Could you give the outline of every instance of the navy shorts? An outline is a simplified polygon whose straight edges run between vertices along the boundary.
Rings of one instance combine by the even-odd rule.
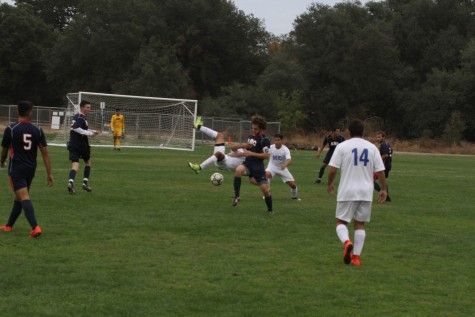
[[[89,161],[90,159],[90,155],[91,153],[89,144],[81,148],[73,147],[68,145],[69,156],[69,160],[73,162],[78,162],[81,158],[85,161]]]
[[[247,173],[249,177],[254,177],[258,185],[264,184],[268,183],[266,176],[266,174],[265,167],[263,162],[244,162],[244,166],[246,167]]]
[[[10,176],[10,183],[11,187],[15,193],[18,189],[26,188],[29,190],[29,189],[33,179],[34,175],[31,175],[26,177],[24,176]]]

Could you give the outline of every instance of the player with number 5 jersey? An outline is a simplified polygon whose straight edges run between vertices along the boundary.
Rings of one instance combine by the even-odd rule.
[[[49,186],[53,186],[53,180],[51,164],[47,150],[47,144],[42,129],[31,123],[30,120],[33,109],[33,104],[28,101],[23,101],[18,104],[18,109],[19,119],[17,123],[12,124],[5,129],[1,145],[2,147],[0,165],[5,168],[8,152],[10,156],[8,171],[10,183],[14,193],[14,201],[10,216],[7,222],[0,227],[0,231],[10,232],[13,226],[23,210],[26,217],[31,227],[30,237],[36,238],[42,233],[41,229],[38,225],[35,215],[34,208],[30,199],[29,192],[30,187],[35,174],[37,163],[37,150],[39,149],[42,155],[47,174],[47,181]]]

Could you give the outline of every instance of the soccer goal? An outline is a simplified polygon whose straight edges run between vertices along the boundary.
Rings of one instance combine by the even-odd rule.
[[[121,147],[162,148],[166,149],[187,150],[194,151],[195,131],[193,127],[197,110],[197,100],[161,98],[86,92],[77,93],[68,93],[66,97],[68,104],[64,119],[64,133],[55,139],[51,144],[65,144],[69,139],[70,128],[72,116],[79,111],[79,105],[81,101],[85,100],[91,103],[92,110],[87,117],[89,129],[100,131],[100,135],[90,139],[91,146],[113,146],[113,138],[110,126],[110,120],[116,109],[120,108],[125,120],[125,134],[121,140]]]

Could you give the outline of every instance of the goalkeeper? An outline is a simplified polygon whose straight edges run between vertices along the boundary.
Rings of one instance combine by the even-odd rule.
[[[120,151],[120,146],[121,142],[120,141],[123,136],[125,136],[125,124],[124,117],[125,116],[120,113],[121,109],[120,108],[116,108],[115,113],[116,114],[112,115],[110,125],[113,136],[114,144],[114,150]]]

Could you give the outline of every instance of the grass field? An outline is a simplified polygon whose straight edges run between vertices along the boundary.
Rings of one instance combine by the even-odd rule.
[[[313,183],[321,162],[315,158],[315,152],[294,151],[291,171],[298,182],[301,201],[291,201],[289,187],[276,180],[271,184],[276,215],[269,216],[257,187],[243,182],[240,205],[231,208],[232,174],[224,173],[224,185],[213,187],[208,180],[214,168],[196,175],[187,166],[187,161],[200,162],[210,154],[212,147],[199,147],[195,152],[129,149],[117,152],[107,148],[93,148],[92,194],[79,189],[75,196],[68,196],[66,185],[70,165],[65,148],[50,147],[56,185],[48,189],[42,159],[30,193],[43,234],[39,239],[28,238],[29,226],[22,214],[11,233],[0,232],[0,316],[259,316],[475,316],[475,270],[474,262],[475,246],[475,157],[396,154],[388,183],[393,201],[382,205],[375,204],[359,267],[347,266],[342,263],[342,247],[335,233],[335,197],[326,194],[326,185]],[[6,170],[0,171],[0,222],[6,222],[12,205]],[[83,164],[77,179],[82,179]]]

